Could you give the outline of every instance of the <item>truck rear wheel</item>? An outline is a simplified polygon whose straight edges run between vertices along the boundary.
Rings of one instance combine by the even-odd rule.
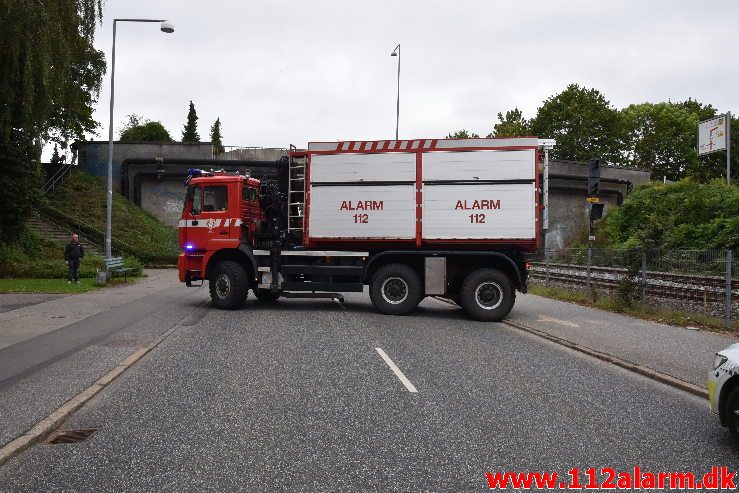
[[[511,279],[499,270],[490,268],[481,268],[468,275],[463,282],[460,292],[460,300],[463,307],[470,317],[479,321],[500,321],[509,313],[515,303],[515,290]]]
[[[373,304],[381,313],[395,315],[404,315],[409,313],[419,304],[423,297],[423,292],[421,279],[413,269],[406,265],[395,263],[381,267],[373,276],[370,285],[370,298]]]
[[[238,263],[234,261],[221,261],[214,268],[209,281],[209,288],[212,300],[215,306],[221,309],[234,310],[243,306],[247,298],[249,285],[247,276],[243,267]]]

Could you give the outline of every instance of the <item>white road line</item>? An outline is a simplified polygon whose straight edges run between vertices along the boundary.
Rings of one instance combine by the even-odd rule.
[[[385,362],[392,370],[398,378],[405,386],[409,392],[414,393],[418,392],[416,388],[408,379],[397,366],[384,351],[382,348],[377,347],[376,350]]]

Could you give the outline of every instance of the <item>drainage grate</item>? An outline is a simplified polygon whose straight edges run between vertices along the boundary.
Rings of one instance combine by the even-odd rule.
[[[91,428],[87,429],[67,430],[60,430],[54,433],[42,443],[49,444],[65,444],[82,442],[88,439],[96,430],[95,428]]]

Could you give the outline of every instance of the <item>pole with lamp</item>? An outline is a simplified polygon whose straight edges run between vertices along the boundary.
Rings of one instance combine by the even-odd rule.
[[[396,128],[395,139],[398,140],[399,111],[399,95],[400,73],[400,45],[399,43],[390,55],[398,58],[398,65],[397,88],[397,93],[396,114]]]
[[[113,195],[112,186],[113,139],[114,92],[115,80],[115,50],[117,22],[144,22],[151,23],[156,22],[161,23],[160,30],[165,33],[170,33],[174,32],[174,28],[172,24],[162,19],[114,19],[113,28],[113,42],[111,60],[112,64],[111,69],[111,83],[110,106],[109,131],[109,145],[107,175],[107,195],[106,218],[105,253],[107,259],[112,257],[112,199]]]

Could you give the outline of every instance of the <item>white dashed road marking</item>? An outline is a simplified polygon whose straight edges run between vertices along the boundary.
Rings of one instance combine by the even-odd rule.
[[[409,392],[414,393],[418,392],[416,388],[408,379],[397,366],[384,351],[383,349],[378,347],[376,350],[385,362],[392,370],[398,378],[405,386]]]

